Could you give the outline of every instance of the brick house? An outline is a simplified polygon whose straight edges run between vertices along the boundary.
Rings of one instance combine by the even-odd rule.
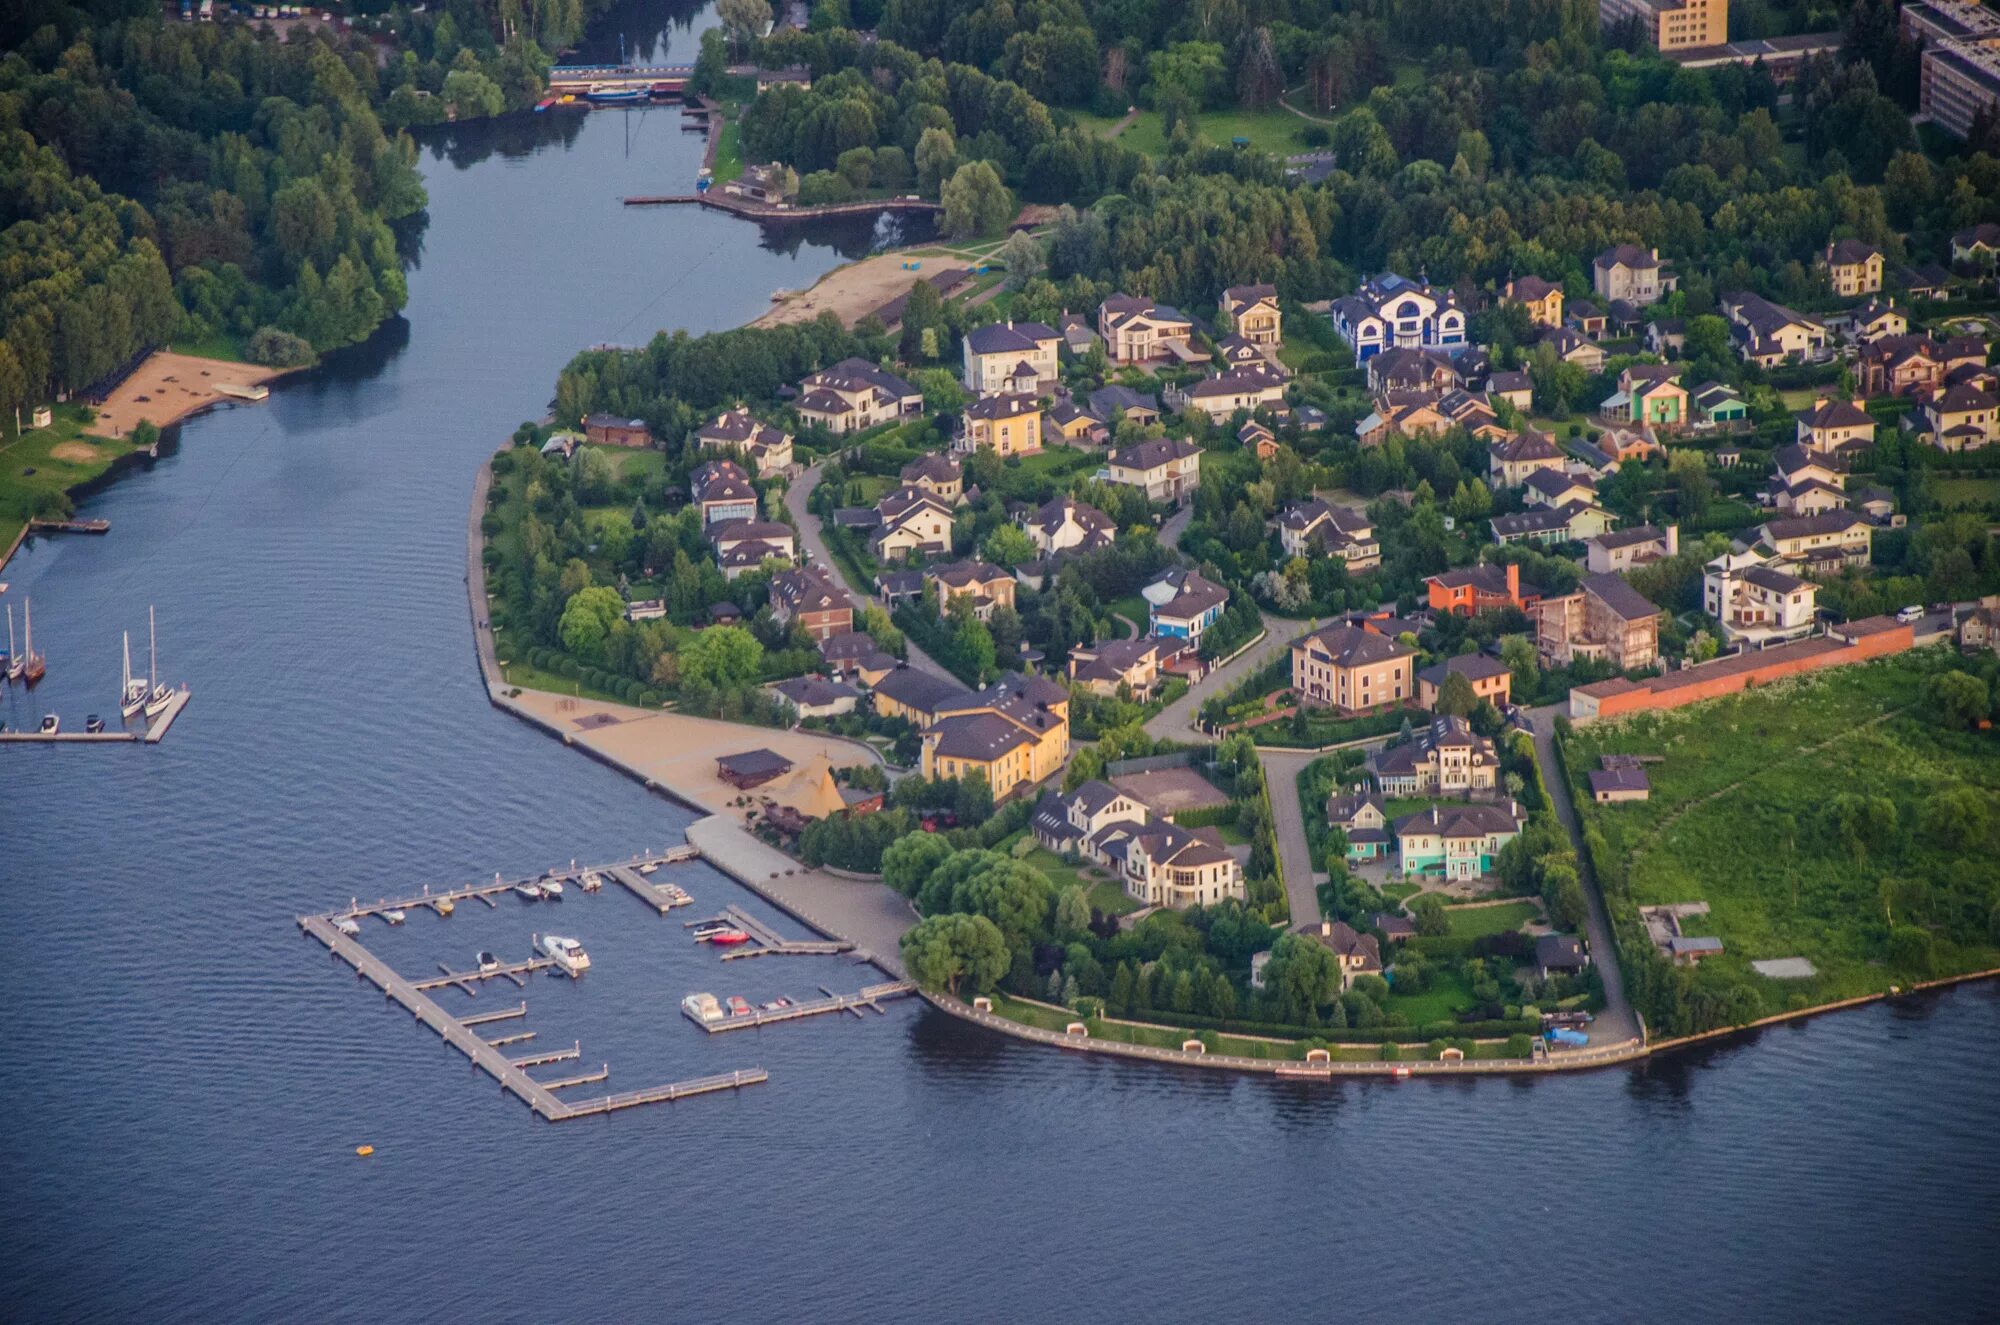
[[[1538,652],[1550,665],[1565,665],[1578,657],[1606,658],[1622,672],[1650,667],[1657,661],[1660,610],[1614,573],[1587,574],[1576,593],[1543,599],[1536,607]]]
[[[1293,644],[1291,651],[1292,688],[1302,703],[1332,708],[1345,715],[1406,704],[1414,698],[1414,650],[1391,638],[1348,624],[1327,627]]]

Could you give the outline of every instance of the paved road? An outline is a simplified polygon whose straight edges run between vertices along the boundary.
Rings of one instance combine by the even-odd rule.
[[[787,487],[785,504],[799,533],[801,545],[810,561],[827,569],[838,582],[845,584],[846,580],[824,539],[818,517],[808,509],[808,502],[821,477],[820,465],[808,468]],[[955,684],[962,684],[952,673],[918,647],[915,642],[906,640],[908,661],[914,666]],[[847,585],[861,605],[885,606],[876,595],[855,591],[855,586]]]
[[[1326,876],[1312,858],[1297,786],[1299,773],[1318,756],[1311,752],[1279,752],[1266,750],[1260,753],[1260,762],[1267,782],[1278,849],[1280,854],[1293,929],[1311,925],[1321,917],[1316,887]]]
[[[1590,1030],[1592,1044],[1611,1044],[1641,1035],[1639,1020],[1627,999],[1607,908],[1583,846],[1580,825],[1566,779],[1562,775],[1553,747],[1554,721],[1561,710],[1559,704],[1531,710],[1536,757],[1558,818],[1569,834],[1578,856],[1578,867],[1588,906],[1585,930],[1591,956],[1603,979],[1607,1006]]]
[[[1146,732],[1155,738],[1194,742],[1211,739],[1194,726],[1200,704],[1212,695],[1224,691],[1277,657],[1287,655],[1293,641],[1320,626],[1321,622],[1306,622],[1276,617],[1267,613],[1262,615],[1267,636],[1255,646],[1231,662],[1211,672],[1179,699],[1164,709],[1146,724]]]

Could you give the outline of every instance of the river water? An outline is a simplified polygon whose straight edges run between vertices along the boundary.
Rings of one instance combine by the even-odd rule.
[[[0,863],[11,941],[0,975],[10,1043],[0,1070],[0,1314],[9,1320],[750,1320],[1277,1319],[1382,1312],[1405,1318],[1991,1318],[2000,1155],[1992,1140],[2000,995],[1992,985],[1849,1013],[1641,1067],[1558,1080],[1308,1086],[1088,1061],[996,1038],[905,1002],[866,1024],[826,1019],[708,1040],[676,1014],[693,989],[760,998],[858,986],[865,973],[835,958],[718,964],[628,897],[611,893],[532,911],[514,900],[366,931],[369,944],[413,977],[488,947],[514,956],[548,926],[583,937],[598,963],[587,979],[484,991],[474,1011],[529,1002],[527,1053],[581,1043],[581,1071],[609,1063],[613,1090],[761,1064],[766,1086],[557,1126],[543,1124],[295,929],[294,916],[345,900],[675,842],[689,815],[487,706],[477,681],[462,588],[464,516],[474,469],[518,421],[543,413],[557,369],[577,346],[734,325],[871,242],[868,230],[768,238],[744,222],[689,209],[625,211],[619,195],[685,187],[701,141],[659,112],[551,115],[466,127],[426,151],[430,222],[414,246],[406,319],[266,402],[190,422],[158,462],[88,501],[111,536],[36,542],[7,568],[10,603],[32,594],[51,677],[32,697],[0,700],[10,725],[113,708],[119,637],[160,607],[163,675],[194,684],[195,700],[162,746],[0,749]],[[646,58],[689,58],[704,15],[634,2],[615,15]],[[698,865],[678,872],[708,915],[732,900],[790,925]]]

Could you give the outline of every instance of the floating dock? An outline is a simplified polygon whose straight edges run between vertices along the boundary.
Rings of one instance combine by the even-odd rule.
[[[132,743],[157,744],[164,738],[171,725],[191,700],[191,689],[184,684],[173,696],[168,705],[143,733],[123,729],[114,731],[0,732],[0,742],[60,744],[71,743]]]
[[[712,1020],[701,1018],[683,1004],[683,1015],[711,1034],[759,1026],[821,1014],[850,1011],[860,1018],[863,1008],[882,1014],[879,1002],[915,993],[917,986],[913,980],[870,985],[853,994],[832,994],[822,988],[822,998],[797,1002],[782,1008],[754,1010],[748,1014],[728,1015]]]
[[[769,1076],[763,1068],[751,1068],[572,1103],[554,1094],[557,1089],[607,1079],[608,1065],[594,1074],[551,1082],[537,1081],[524,1068],[541,1063],[570,1060],[580,1056],[580,1044],[571,1050],[513,1060],[469,1029],[466,1023],[444,1011],[428,994],[335,927],[331,915],[298,917],[298,926],[376,986],[498,1082],[503,1090],[522,1100],[536,1114],[549,1121],[563,1121],[655,1102],[664,1102],[764,1082]],[[449,977],[439,983],[462,988],[457,980]]]
[[[662,917],[675,908],[692,904],[694,899],[679,887],[655,885],[631,867],[613,866],[602,871],[648,905],[654,907]]]
[[[693,847],[684,845],[659,852],[640,855],[623,864],[577,867],[510,879],[496,877],[493,881],[398,898],[382,898],[373,903],[352,902],[348,907],[328,914],[329,919],[360,919],[391,910],[413,911],[425,908],[436,910],[440,902],[456,903],[477,900],[494,907],[494,898],[524,885],[538,885],[552,879],[580,889],[582,875],[593,872],[623,881],[614,871],[629,870],[646,892],[640,894],[642,899],[657,905],[650,894],[659,890],[636,873],[640,866],[678,863],[698,858],[699,854]]]
[[[727,923],[751,936],[751,945],[732,948],[723,954],[722,960],[726,961],[771,955],[792,955],[796,956],[835,955],[853,950],[854,944],[845,940],[793,940],[784,938],[766,924],[735,905],[729,905],[720,916],[684,922],[684,928],[713,923]]]

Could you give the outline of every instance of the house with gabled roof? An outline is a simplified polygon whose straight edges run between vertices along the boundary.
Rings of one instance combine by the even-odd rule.
[[[755,520],[759,512],[758,495],[748,473],[732,459],[711,460],[697,467],[690,477],[690,492],[693,502],[700,511],[704,527],[722,522]]]
[[[1558,508],[1573,502],[1594,503],[1598,497],[1597,484],[1586,475],[1574,475],[1561,468],[1540,468],[1529,474],[1522,484],[1524,502],[1528,505]]]
[[[1538,651],[1549,665],[1565,665],[1578,658],[1607,659],[1622,672],[1651,667],[1657,661],[1660,611],[1621,576],[1610,572],[1585,575],[1575,593],[1545,598],[1536,606]]]
[[[1856,238],[1845,238],[1828,243],[1823,259],[1830,288],[1836,296],[1850,298],[1879,291],[1882,287],[1884,264],[1883,253],[1874,246]]]
[[[1103,781],[1092,779],[1068,793],[1047,792],[1039,799],[1030,818],[1030,831],[1040,844],[1059,855],[1077,855],[1106,866],[1109,862],[1097,858],[1091,847],[1101,843],[1101,833],[1115,825],[1141,827],[1150,819],[1146,806],[1135,798]]]
[[[1160,669],[1170,653],[1178,650],[1180,644],[1149,635],[1136,639],[1101,640],[1091,644],[1073,645],[1070,650],[1068,670],[1072,683],[1100,696],[1116,696],[1122,686],[1136,699],[1149,699],[1160,681]]]
[[[1200,447],[1182,438],[1159,438],[1113,449],[1108,455],[1107,480],[1141,488],[1152,503],[1173,504],[1189,499],[1200,485],[1199,461]]]
[[[1435,288],[1422,279],[1412,281],[1396,273],[1384,272],[1365,279],[1355,293],[1333,300],[1329,308],[1333,329],[1354,348],[1357,365],[1392,347],[1431,348],[1452,352],[1468,344],[1468,316],[1451,287]]]
[[[1262,367],[1239,367],[1204,379],[1180,391],[1170,387],[1163,394],[1163,398],[1204,414],[1213,422],[1222,422],[1239,411],[1254,411],[1281,404],[1284,399],[1285,383],[1282,376]]]
[[[1822,322],[1751,292],[1740,291],[1723,295],[1719,303],[1741,358],[1767,368],[1790,362],[1810,362],[1825,358],[1830,333]]]
[[[1566,462],[1566,454],[1549,435],[1531,427],[1525,427],[1513,437],[1489,445],[1489,483],[1495,490],[1521,486],[1530,475],[1540,470],[1563,470]]]
[[[1464,718],[1453,715],[1440,715],[1408,741],[1371,751],[1363,767],[1384,796],[1395,798],[1419,796],[1478,796],[1491,794],[1498,786],[1499,760],[1494,742],[1473,732]]]
[[[1964,384],[1950,386],[1932,397],[1921,406],[1922,436],[1942,451],[1953,452],[1980,449],[2000,438],[2000,401],[1986,391]]]
[[[1691,403],[1703,422],[1714,425],[1742,422],[1747,419],[1748,405],[1739,392],[1729,385],[1714,381],[1701,383],[1691,394]]]
[[[1044,558],[1061,553],[1085,553],[1112,546],[1116,531],[1112,521],[1103,511],[1070,497],[1058,497],[1022,517],[1021,526]]]
[[[1796,415],[1796,440],[1800,445],[1825,453],[1843,453],[1866,449],[1875,443],[1876,420],[1852,401],[1823,397],[1815,398],[1812,407]]]
[[[1586,569],[1593,574],[1621,572],[1678,554],[1678,527],[1670,524],[1663,527],[1646,525],[1607,532],[1586,540]]]
[[[952,506],[960,505],[964,498],[963,469],[958,460],[940,454],[927,454],[902,467],[899,474],[901,485],[921,487]]]
[[[1038,453],[1042,448],[1042,409],[1038,396],[1026,393],[1005,392],[984,396],[966,406],[961,416],[961,425],[953,440],[953,449],[962,454],[986,448],[1003,457]]]
[[[1501,564],[1484,563],[1474,566],[1440,573],[1426,578],[1428,605],[1433,612],[1448,612],[1471,616],[1486,610],[1513,608],[1526,611],[1543,595],[1539,586],[1521,579],[1519,566],[1514,563]]]
[[[1177,309],[1144,296],[1113,294],[1101,303],[1098,316],[1098,330],[1104,341],[1111,361],[1116,364],[1144,363],[1172,356],[1171,346],[1177,343],[1185,350],[1193,329],[1192,320]]]
[[[1118,423],[1128,419],[1140,425],[1149,425],[1158,421],[1163,415],[1157,397],[1150,393],[1142,393],[1122,384],[1111,384],[1091,392],[1088,398],[1089,413],[1114,430]]]
[[[1346,858],[1353,863],[1382,859],[1389,855],[1394,842],[1388,830],[1386,807],[1380,793],[1352,791],[1336,793],[1328,798],[1325,808],[1327,824],[1344,832],[1347,841]]]
[[[1852,511],[1840,509],[1809,516],[1773,518],[1756,527],[1756,542],[1787,562],[1808,566],[1815,573],[1831,573],[1845,567],[1864,567],[1870,563],[1872,525]]]
[[[1704,568],[1703,611],[1717,620],[1727,643],[1743,642],[1756,647],[1801,637],[1811,632],[1816,616],[1816,585],[1774,565],[1768,553],[1756,549],[1741,552],[1731,551],[1712,559]]]
[[[796,408],[803,422],[819,425],[835,435],[849,435],[895,419],[922,414],[923,393],[906,381],[864,359],[853,357],[806,376],[799,384]]]
[[[1064,338],[1055,329],[1036,321],[1006,321],[982,325],[967,331],[962,342],[962,376],[966,388],[977,396],[1017,391],[1038,395],[1052,389],[1060,377],[1059,350]]]
[[[1415,650],[1390,637],[1350,624],[1336,624],[1319,630],[1294,643],[1291,649],[1291,677],[1293,690],[1302,703],[1331,708],[1348,715],[1409,704],[1415,696],[1414,669]]]
[[[853,633],[857,608],[852,598],[824,567],[811,566],[781,571],[771,578],[770,601],[773,618],[781,624],[796,620],[814,640],[824,642],[836,636]]]
[[[1677,281],[1670,264],[1659,259],[1657,248],[1647,249],[1626,242],[1609,247],[1594,258],[1592,266],[1593,288],[1596,294],[1606,300],[1624,300],[1642,307],[1654,303],[1676,288]]]
[[[1281,545],[1288,556],[1308,556],[1315,552],[1342,557],[1349,572],[1360,573],[1379,567],[1381,559],[1381,548],[1372,522],[1365,513],[1314,498],[1288,505],[1279,517],[1278,526]]]
[[[1231,327],[1234,335],[1254,345],[1274,350],[1282,344],[1282,316],[1275,288],[1271,283],[1230,286],[1223,291],[1219,303],[1220,311]]]
[[[978,692],[961,692],[935,701],[936,718],[923,730],[921,772],[927,777],[961,779],[976,772],[985,776],[996,800],[1025,785],[1038,782],[1059,770],[1069,754],[1068,690],[1044,677],[1010,672]]]
[[[1559,285],[1534,275],[1510,279],[1502,289],[1501,298],[1503,302],[1519,304],[1525,308],[1532,323],[1547,327],[1557,327],[1563,324],[1563,291]]]
[[[941,616],[947,613],[952,600],[963,597],[972,600],[974,615],[981,621],[988,620],[996,607],[1014,608],[1017,581],[1005,568],[979,560],[968,560],[933,566],[923,571],[923,584],[925,595],[934,599],[935,608]]]
[[[1519,834],[1526,819],[1518,803],[1510,799],[1496,802],[1447,803],[1396,820],[1393,829],[1397,844],[1397,867],[1404,875],[1434,875],[1453,880],[1474,880],[1493,872],[1502,847]]]
[[[1578,541],[1606,532],[1612,525],[1614,516],[1591,501],[1572,500],[1558,507],[1532,506],[1516,513],[1494,517],[1489,520],[1489,529],[1495,542],[1502,544],[1529,542],[1544,545]]]
[[[1472,653],[1452,657],[1417,672],[1417,702],[1419,707],[1434,711],[1446,681],[1453,675],[1465,677],[1477,699],[1491,702],[1498,708],[1508,705],[1511,695],[1511,670],[1497,658],[1485,653]]]
[[[1198,647],[1206,630],[1220,618],[1228,601],[1228,591],[1189,567],[1169,567],[1141,590],[1141,595],[1149,605],[1150,633],[1159,638],[1180,642],[1189,648]]]
[[[1620,374],[1615,392],[1600,404],[1600,416],[1607,420],[1665,430],[1677,430],[1688,423],[1689,392],[1680,383],[1679,365],[1635,363],[1627,366]]]
[[[789,563],[796,558],[795,530],[788,524],[775,521],[731,520],[708,525],[705,531],[725,578],[734,579],[747,571],[761,568],[766,561],[775,560]]]
[[[793,455],[793,440],[790,434],[755,419],[746,410],[739,408],[723,412],[696,432],[697,448],[703,451],[717,451],[742,457],[750,461],[759,477],[768,477],[791,466]]]

